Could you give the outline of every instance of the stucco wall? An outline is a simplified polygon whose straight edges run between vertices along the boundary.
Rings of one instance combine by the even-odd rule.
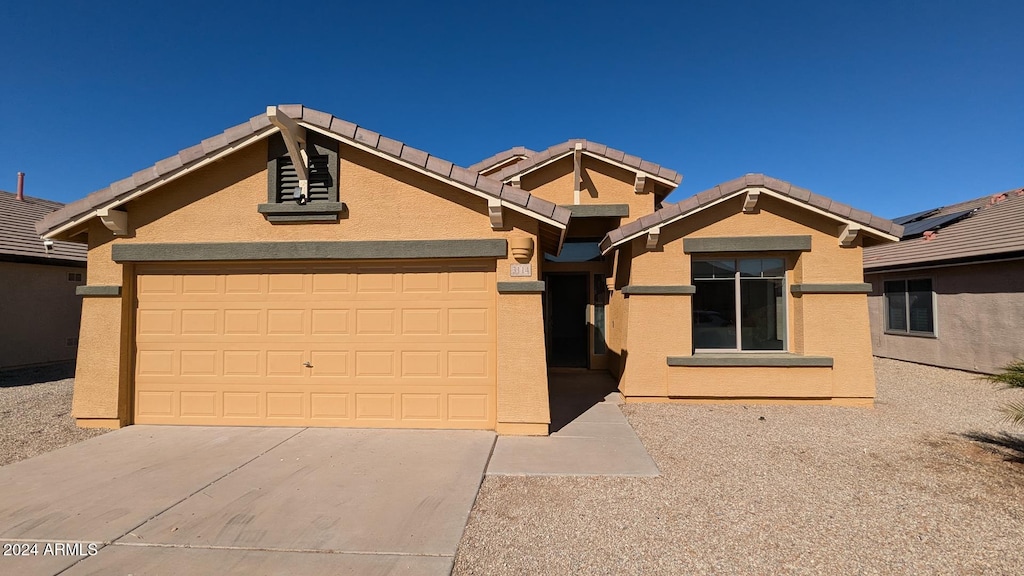
[[[68,339],[78,339],[82,299],[75,294],[75,287],[85,283],[68,281],[68,273],[85,274],[85,269],[81,267],[5,262],[0,262],[0,369],[70,361],[76,357],[77,346],[73,341],[69,344]]]
[[[1024,341],[1021,337],[1021,321],[1024,317],[1024,260],[1004,262],[955,266],[914,271],[867,274],[865,279],[874,287],[869,299],[873,351],[878,356],[978,372],[994,372],[1016,359],[1024,358]],[[884,280],[919,279],[930,278],[933,286],[937,335],[933,337],[886,334],[884,328],[884,309],[883,284]]]
[[[491,228],[484,199],[362,151],[344,145],[340,146],[339,197],[348,209],[339,223],[271,224],[257,210],[257,205],[267,201],[266,142],[260,142],[142,197],[126,206],[132,236],[115,239],[96,221],[89,230],[89,285],[125,285],[125,302],[130,302],[132,271],[111,260],[111,245],[122,243],[176,243],[207,242],[488,239],[538,236],[537,221],[506,208],[504,230],[496,231]],[[119,341],[120,333],[130,334],[131,308],[121,311],[121,299],[89,298],[83,312],[83,347],[79,361],[80,373],[75,392],[75,417],[82,419],[125,419],[130,411],[127,406],[131,368],[131,340]],[[498,346],[518,356],[514,364],[500,357],[498,379],[499,423],[534,425],[513,427],[520,431],[536,433],[549,422],[543,330],[539,295],[498,295],[499,323],[498,332],[499,344],[512,337],[503,322],[517,317],[504,309],[537,316],[536,323],[516,324],[514,345]],[[510,258],[498,259],[497,282],[537,280],[539,245],[532,259],[533,278],[510,278]]]
[[[654,212],[654,181],[649,179],[645,186],[646,194],[638,194],[634,193],[635,173],[583,155],[582,162],[582,182],[579,205],[613,204],[629,204],[629,220]],[[522,177],[521,185],[524,190],[559,205],[575,205],[573,182],[574,172],[574,162],[571,155],[527,174]]]
[[[795,283],[850,284],[862,282],[860,241],[853,247],[841,247],[838,240],[839,226],[836,221],[763,195],[754,214],[742,213],[742,197],[730,200],[663,228],[659,248],[647,251],[644,236],[633,241],[629,247],[635,255],[630,269],[617,274],[616,284],[660,286],[692,285],[690,255],[683,252],[683,238],[811,235],[810,252],[738,253],[702,254],[701,257],[785,257],[787,262],[786,297],[788,351],[795,354],[833,357],[834,368],[787,367],[768,370],[762,367],[738,368],[667,367],[667,356],[692,356],[691,295],[629,295],[628,332],[623,354],[627,358],[619,386],[627,397],[751,398],[816,399],[820,402],[863,405],[873,399],[875,388],[871,357],[867,302],[865,294],[807,294],[795,297],[788,288]]]

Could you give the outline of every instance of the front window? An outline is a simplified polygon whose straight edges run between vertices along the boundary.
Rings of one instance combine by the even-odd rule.
[[[890,332],[923,335],[934,335],[934,317],[932,284],[931,279],[884,281],[884,294],[886,306],[886,331]]]
[[[739,259],[693,261],[693,283],[696,289],[693,301],[693,339],[695,351],[785,351],[785,260],[781,258]]]

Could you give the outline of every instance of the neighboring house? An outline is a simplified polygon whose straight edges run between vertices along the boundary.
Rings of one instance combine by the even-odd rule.
[[[1024,358],[1024,342],[1020,337],[1024,324],[1024,189],[1018,189],[929,210],[895,219],[906,227],[900,242],[866,249],[864,253],[865,278],[873,287],[869,300],[872,328],[872,342],[875,355],[926,364],[979,372],[993,373],[1016,359]]]
[[[35,222],[64,205],[59,203],[0,191],[0,370],[74,361],[76,356],[82,300],[75,293],[76,287],[85,284],[86,249],[82,244],[58,241],[45,245],[35,230]]]
[[[628,400],[783,401],[869,405],[875,397],[861,247],[897,240],[901,227],[772,178],[750,174],[675,205],[661,205],[682,178],[675,171],[593,142],[574,139],[539,152],[517,147],[466,169],[322,112],[294,105],[276,107],[90,196],[41,221],[37,231],[49,238],[89,243],[89,269],[73,413],[82,426],[122,426],[130,423],[495,429],[502,434],[547,434],[549,422],[548,369],[611,370]]]

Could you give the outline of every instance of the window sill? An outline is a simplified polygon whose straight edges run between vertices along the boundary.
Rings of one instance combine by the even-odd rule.
[[[258,205],[258,211],[266,217],[271,223],[280,222],[288,223],[303,222],[337,222],[346,208],[345,203],[337,202],[315,202],[306,204],[288,203],[263,203]]]
[[[736,352],[732,353],[700,353],[689,356],[667,357],[667,365],[672,366],[695,367],[833,367],[834,361],[832,357],[816,356],[807,356],[788,353],[753,353]]]
[[[885,335],[898,336],[919,338],[932,339],[937,339],[937,335],[933,333],[916,332],[912,332],[894,331],[887,330],[883,332]]]

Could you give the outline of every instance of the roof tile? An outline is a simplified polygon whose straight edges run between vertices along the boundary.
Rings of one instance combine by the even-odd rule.
[[[229,128],[223,132],[226,140],[230,143],[240,140],[253,134],[254,132],[249,122],[245,122]]]
[[[155,168],[156,172],[161,176],[179,169],[183,164],[179,155],[174,155],[164,159],[156,163]]]
[[[509,185],[503,185],[501,189],[500,196],[501,199],[510,201],[512,203],[522,207],[527,207],[530,196],[529,193],[519,188],[513,187]]]
[[[833,200],[815,193],[811,193],[809,198],[808,203],[820,209],[828,211]]]
[[[205,155],[202,144],[198,144],[185,149],[179,152],[178,155],[184,165],[189,164],[201,158]]]
[[[892,222],[888,220],[881,218],[877,216],[872,216],[869,225],[875,228],[885,230],[891,227]]]
[[[640,219],[641,224],[643,228],[653,227],[658,224],[662,220],[654,213],[653,213],[642,216]]]
[[[204,154],[209,154],[217,151],[227,146],[229,143],[224,133],[222,133],[203,140],[201,144]]]
[[[746,181],[745,177],[740,177],[718,185],[722,195],[728,195],[739,191],[746,187]]]
[[[282,105],[278,105],[278,109],[286,115],[294,119],[303,119],[304,108],[302,104],[284,104]]]
[[[401,153],[401,158],[406,161],[414,165],[421,167],[425,167],[429,156],[429,154],[425,152],[409,146],[404,146]]]
[[[610,159],[617,162],[622,162],[625,155],[624,152],[607,146],[605,156]]]
[[[114,195],[120,195],[134,189],[137,185],[135,184],[134,177],[129,177],[112,183],[108,188]],[[77,203],[72,203],[67,206],[75,206]]]
[[[867,225],[870,225],[871,214],[865,211],[857,209],[852,209],[850,213],[849,218],[854,221],[860,223]]]
[[[651,174],[656,175],[658,174],[659,166],[652,162],[645,160],[641,160],[640,165],[640,169]]]
[[[357,126],[352,123],[337,117],[332,118],[329,130],[341,136],[351,139],[355,137]]]
[[[454,166],[453,163],[435,156],[429,156],[426,163],[426,169],[439,174],[445,177],[449,177]]]
[[[765,178],[763,174],[752,173],[745,175],[744,180],[746,186],[763,186]]]
[[[381,151],[397,157],[401,156],[402,149],[404,145],[402,142],[388,138],[384,136],[380,136],[377,148]]]
[[[619,228],[622,232],[623,238],[630,236],[638,232],[642,229],[642,225],[640,220],[634,220],[624,225]]]
[[[717,185],[716,187],[705,190],[696,195],[696,200],[700,205],[704,205],[714,201],[720,198],[724,195],[722,190]]]
[[[305,108],[303,112],[303,120],[321,128],[330,130],[330,128],[333,117],[332,115],[317,110]]]
[[[477,181],[476,187],[482,191],[495,196],[500,196],[502,188],[502,183],[499,181],[489,177],[480,176]]]
[[[848,218],[850,215],[853,209],[851,206],[835,201],[832,201],[830,206],[828,210],[838,216],[844,218]]]
[[[619,241],[623,238],[623,233],[621,229],[615,229],[608,233],[608,237],[612,243]]]
[[[140,187],[156,179],[158,176],[156,169],[152,166],[134,173],[132,179],[134,186],[132,187]]]
[[[678,183],[679,181],[676,180],[678,173],[674,170],[664,167],[660,167],[657,174],[659,177],[674,181]]]
[[[700,204],[696,196],[691,196],[677,203],[680,210],[680,212],[684,214],[699,208]]]
[[[548,217],[552,216],[556,207],[557,206],[553,203],[536,196],[531,195],[527,204],[527,208]]]
[[[606,154],[608,148],[606,145],[589,141],[584,142],[584,149],[594,154],[602,156]]]
[[[766,176],[764,179],[764,187],[785,195],[790,195],[791,184],[789,182]]]
[[[251,117],[249,121],[250,126],[254,132],[261,130],[270,126],[272,124],[266,114],[262,114]]]
[[[355,140],[371,147],[376,148],[378,144],[380,136],[379,134],[375,132],[362,127],[358,127],[355,134]]]
[[[799,200],[803,202],[809,202],[811,194],[809,190],[795,185],[791,185],[790,188],[789,195],[795,199]]]
[[[683,208],[681,203],[671,203],[666,205],[656,213],[660,215],[661,220],[668,220],[683,213]]]
[[[634,168],[639,168],[641,164],[641,159],[636,156],[628,154],[624,154],[622,162],[627,165]]]
[[[456,181],[471,187],[475,187],[478,179],[478,175],[477,173],[458,166],[453,166],[451,170],[451,178]]]
[[[570,221],[571,217],[571,210],[563,206],[556,206],[556,207],[552,215],[553,219],[561,223],[566,224]]]

